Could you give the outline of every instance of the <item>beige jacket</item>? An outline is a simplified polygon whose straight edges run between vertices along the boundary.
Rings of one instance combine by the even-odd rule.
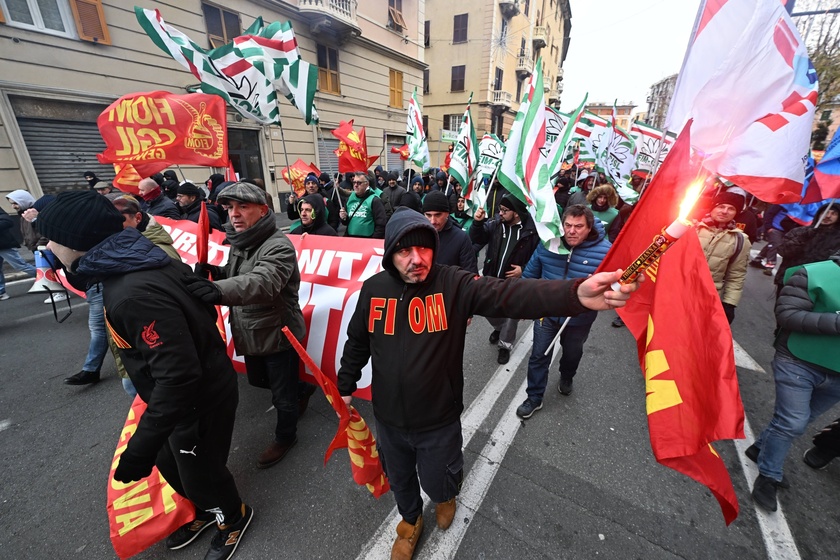
[[[723,229],[709,226],[703,222],[699,222],[696,228],[715,286],[721,298],[722,302],[737,306],[740,300],[746,275],[751,245],[746,235],[739,229]],[[738,245],[738,237],[744,240],[738,255],[733,257]]]

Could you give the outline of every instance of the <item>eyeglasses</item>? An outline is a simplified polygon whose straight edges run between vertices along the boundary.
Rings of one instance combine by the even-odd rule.
[[[499,208],[499,212],[502,213],[512,212],[513,211],[509,209],[501,206]]]
[[[367,181],[353,181],[352,184],[355,185],[363,185],[367,184]]]

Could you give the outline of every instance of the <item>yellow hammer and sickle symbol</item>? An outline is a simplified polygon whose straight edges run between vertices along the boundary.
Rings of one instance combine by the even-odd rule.
[[[658,380],[654,378],[670,369],[667,359],[663,350],[646,351],[645,358],[646,406],[648,415],[678,405],[683,402],[675,380]],[[649,315],[646,339],[646,350],[649,346],[654,335],[654,323]]]

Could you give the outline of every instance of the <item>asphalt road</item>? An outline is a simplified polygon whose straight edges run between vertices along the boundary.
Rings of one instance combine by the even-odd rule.
[[[510,410],[522,401],[527,348],[515,353],[509,368],[498,368],[495,349],[486,342],[491,329],[485,320],[477,317],[467,334],[465,402],[473,405],[465,414],[467,476],[456,520],[447,535],[433,530],[434,510],[426,508],[428,524],[416,558],[501,559],[563,558],[576,559],[734,559],[771,558],[836,559],[840,532],[840,460],[823,471],[812,471],[800,459],[811,438],[797,440],[785,466],[792,488],[780,492],[780,504],[797,550],[768,552],[734,443],[718,443],[740,500],[740,517],[727,528],[711,492],[692,480],[654,462],[648,438],[643,377],[639,370],[634,341],[626,330],[610,327],[614,313],[602,313],[593,328],[572,396],[556,393],[557,372],[554,364],[544,408],[523,424]],[[58,325],[41,295],[26,295],[30,280],[10,284],[11,299],[0,303],[0,365],[0,522],[0,557],[17,559],[116,558],[109,540],[105,492],[110,463],[129,405],[109,355],[100,384],[80,388],[65,386],[61,379],[80,370],[88,343],[86,305],[75,297],[72,316]],[[266,471],[256,469],[255,458],[272,439],[273,418],[268,393],[249,386],[240,379],[240,403],[229,464],[244,498],[255,508],[255,518],[235,557],[241,559],[366,558],[371,550],[389,549],[393,534],[382,527],[394,508],[390,494],[378,500],[352,482],[347,453],[340,451],[324,466],[324,453],[336,430],[336,417],[324,398],[314,397],[299,426],[299,443],[282,463]],[[734,338],[765,371],[737,368],[748,422],[757,433],[772,414],[774,391],[770,367],[773,323],[771,279],[750,268],[745,294],[733,326]],[[206,536],[183,551],[170,552],[159,543],[137,558],[202,558],[210,539]],[[814,429],[840,416],[837,407],[818,420]],[[373,420],[369,403],[358,403],[363,417]],[[519,333],[527,337],[531,325],[523,320]]]

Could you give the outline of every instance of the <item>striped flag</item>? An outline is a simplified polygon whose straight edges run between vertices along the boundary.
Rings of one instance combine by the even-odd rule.
[[[616,124],[616,108],[614,103],[610,119],[607,123],[607,134],[603,136],[598,148],[595,167],[597,171],[602,172],[614,186],[619,196],[628,204],[633,204],[638,200],[639,194],[628,185],[632,172],[635,168],[636,158],[636,150],[635,143],[630,135]]]
[[[416,86],[409,104],[406,130],[409,149],[409,159],[424,171],[431,169],[430,154],[422,120],[422,116],[416,95]]]
[[[218,95],[244,116],[265,124],[279,122],[279,110],[277,106],[275,89],[258,69],[244,60],[234,52],[233,44],[227,44],[207,52],[178,30],[165,23],[158,10],[151,10],[135,7],[135,14],[142,28],[157,46],[169,54],[192,73],[202,83],[201,88],[202,92]]]
[[[461,124],[450,162],[449,171],[450,175],[455,178],[462,187],[464,193],[469,193],[471,189],[471,182],[477,170],[479,155],[479,145],[477,141],[470,109],[472,98],[471,94]]]
[[[661,165],[668,153],[676,138],[676,134],[672,132],[668,132],[665,137],[664,144],[662,142],[662,131],[639,121],[634,121],[630,129],[630,133],[636,143],[637,157],[636,164],[637,168],[650,172],[656,167],[655,162],[658,154],[659,160],[659,165]]]
[[[588,111],[585,111],[574,131],[574,139],[579,142],[579,161],[584,162],[595,162],[598,149],[602,136],[607,132],[607,121]]]
[[[569,146],[572,140],[573,134],[579,123],[588,97],[588,92],[577,109],[570,115],[561,115],[566,121],[561,133],[560,137],[556,140],[547,156],[550,177],[554,177],[561,172],[562,165],[568,158],[569,154]]]
[[[544,146],[546,139],[546,123],[541,56],[536,63],[536,70],[529,80],[527,94],[520,106],[506,144],[506,149],[498,175],[500,181],[507,190],[526,204],[533,219],[538,233],[546,248],[556,253],[567,253],[560,239],[564,232],[555,200],[546,159],[541,150]]]

